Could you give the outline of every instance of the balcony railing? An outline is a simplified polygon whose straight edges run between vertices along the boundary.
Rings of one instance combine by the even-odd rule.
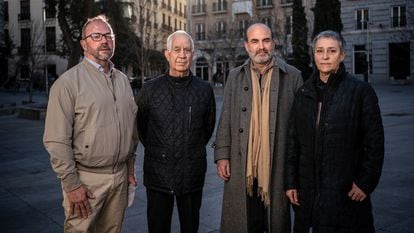
[[[258,0],[256,4],[257,7],[260,8],[271,8],[272,6],[272,1],[270,0]],[[282,2],[283,4],[283,1]]]
[[[168,24],[162,24],[162,28],[161,26],[162,29],[167,31],[172,32],[172,27],[167,25]]]
[[[26,20],[30,20],[31,19],[30,14],[31,13],[22,13],[24,14],[21,13],[19,14],[18,15],[18,20],[21,21]]]
[[[206,13],[206,4],[201,4],[197,5],[193,5],[192,8],[192,13],[195,14],[202,14]]]

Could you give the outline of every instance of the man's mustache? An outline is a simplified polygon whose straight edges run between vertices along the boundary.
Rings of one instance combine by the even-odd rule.
[[[101,45],[99,48],[99,50],[110,50],[110,47],[107,45]]]
[[[264,52],[268,54],[269,54],[269,51],[266,49],[259,49],[258,51],[257,49],[256,55],[260,53]]]

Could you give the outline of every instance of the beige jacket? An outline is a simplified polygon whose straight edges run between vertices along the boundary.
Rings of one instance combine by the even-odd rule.
[[[113,69],[112,80],[106,75],[84,59],[82,62],[67,71],[59,77],[51,88],[45,123],[45,128],[43,142],[51,157],[51,165],[61,180],[63,188],[66,192],[74,190],[82,184],[79,179],[77,171],[81,170],[99,173],[114,173],[125,168],[125,164],[128,164],[128,173],[134,173],[135,151],[138,141],[136,126],[136,117],[137,109],[129,82],[126,76],[118,70]]]

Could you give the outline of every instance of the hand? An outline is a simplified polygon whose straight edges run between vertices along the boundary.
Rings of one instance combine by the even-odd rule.
[[[358,201],[362,202],[367,196],[355,183],[354,181],[351,189],[348,194],[349,197],[354,201]]]
[[[289,199],[292,204],[300,206],[299,202],[299,198],[298,200],[299,193],[298,195],[297,189],[290,189],[286,191],[286,195]]]
[[[130,175],[128,175],[128,182],[131,186],[132,185],[136,187],[137,186],[137,182],[136,178],[134,174]]]
[[[228,181],[230,177],[230,161],[227,159],[222,159],[217,161],[217,173],[219,177],[225,181]]]
[[[67,195],[70,207],[70,214],[73,215],[75,214],[79,218],[86,218],[89,217],[87,216],[92,214],[92,210],[90,206],[88,198],[89,199],[93,199],[96,197],[83,185],[80,186],[80,187],[74,190],[67,193]]]

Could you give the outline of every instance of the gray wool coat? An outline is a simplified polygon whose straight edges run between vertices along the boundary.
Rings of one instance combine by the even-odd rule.
[[[224,191],[221,222],[221,233],[247,233],[246,186],[245,174],[249,129],[250,124],[252,92],[250,65],[251,60],[249,58],[243,65],[231,70],[225,89],[222,110],[216,135],[215,148],[215,161],[222,159],[230,159],[230,181],[224,183]],[[283,187],[284,157],[289,115],[295,92],[303,83],[299,70],[289,65],[275,56],[276,61],[271,82],[270,101],[270,123],[271,165],[270,195],[271,199],[270,208],[268,208],[269,224],[269,233],[285,233],[290,232],[290,212],[289,203]],[[277,76],[275,71],[279,71],[279,78]]]

